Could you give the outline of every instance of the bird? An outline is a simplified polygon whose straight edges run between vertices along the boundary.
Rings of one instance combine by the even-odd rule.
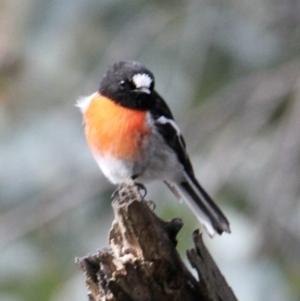
[[[185,200],[207,232],[212,238],[217,232],[220,236],[223,232],[231,233],[228,220],[209,195],[198,182],[186,148],[186,144],[178,126],[168,105],[155,89],[155,78],[152,72],[139,62],[128,60],[122,60],[110,66],[100,82],[100,86],[96,92],[88,96],[79,98],[76,104],[83,116],[84,129],[87,143],[96,161],[106,178],[115,185],[119,185],[127,179],[131,179],[142,184],[155,180],[161,180],[166,184],[177,198]]]

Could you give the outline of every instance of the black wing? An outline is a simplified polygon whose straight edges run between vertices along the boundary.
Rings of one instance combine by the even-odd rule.
[[[151,112],[152,117],[155,119],[155,125],[160,133],[164,138],[166,143],[173,149],[182,165],[183,165],[186,172],[191,175],[194,175],[193,169],[187,153],[186,148],[185,142],[182,136],[178,127],[173,118],[173,116],[169,108],[163,99],[156,93],[156,100],[155,102],[156,106]]]

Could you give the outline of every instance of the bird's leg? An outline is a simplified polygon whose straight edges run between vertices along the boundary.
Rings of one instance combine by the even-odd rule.
[[[143,191],[143,195],[142,197],[144,200],[144,198],[147,194],[147,190],[146,188],[143,184],[135,182],[135,184],[137,187],[140,194],[141,189]],[[155,202],[151,200],[147,200],[147,202],[145,199],[145,201],[150,209],[153,211],[155,210],[156,206]],[[138,178],[138,175],[133,175],[132,178],[132,180],[136,180],[134,179]]]
[[[134,183],[137,187],[137,188],[143,199],[147,194],[147,190],[143,184],[142,183],[134,182]],[[131,177],[131,178],[133,181],[139,177],[139,176],[140,175],[136,174]],[[143,196],[140,192],[143,191]]]
[[[147,194],[147,190],[145,186],[143,184],[139,183],[135,183],[135,184],[137,187],[137,188],[142,197],[143,200]],[[150,208],[150,210],[154,211],[156,207],[156,205],[154,201],[150,200],[144,200],[149,208]],[[143,196],[140,192],[143,191]]]
[[[134,183],[138,190],[141,195],[140,191],[143,191],[142,199],[144,199],[147,194],[147,190],[145,186],[143,184],[139,183],[135,183],[137,182]],[[149,208],[150,208],[150,210],[154,211],[156,207],[156,203],[155,205],[154,201],[148,200],[144,200]]]

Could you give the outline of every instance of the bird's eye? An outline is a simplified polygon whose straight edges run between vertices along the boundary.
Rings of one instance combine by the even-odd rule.
[[[119,85],[123,88],[126,86],[126,82],[123,80],[122,79],[119,83]]]
[[[131,80],[122,80],[119,82],[119,86],[123,89],[128,88],[129,90],[133,90],[137,88],[136,87],[133,81]]]

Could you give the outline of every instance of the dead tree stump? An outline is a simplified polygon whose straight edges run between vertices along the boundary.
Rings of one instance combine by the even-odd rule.
[[[146,300],[161,301],[179,300],[202,301],[233,301],[237,300],[202,242],[201,234],[196,230],[193,234],[195,248],[187,252],[188,258],[192,265],[198,272],[200,281],[196,280],[184,264],[176,250],[176,236],[183,225],[181,219],[174,219],[169,222],[162,221],[151,210],[148,203],[143,200],[137,188],[131,180],[120,186],[119,196],[113,200],[112,205],[115,216],[109,236],[110,249],[99,251],[95,254],[86,256],[82,258],[76,258],[76,262],[85,273],[89,301],[142,301]]]

